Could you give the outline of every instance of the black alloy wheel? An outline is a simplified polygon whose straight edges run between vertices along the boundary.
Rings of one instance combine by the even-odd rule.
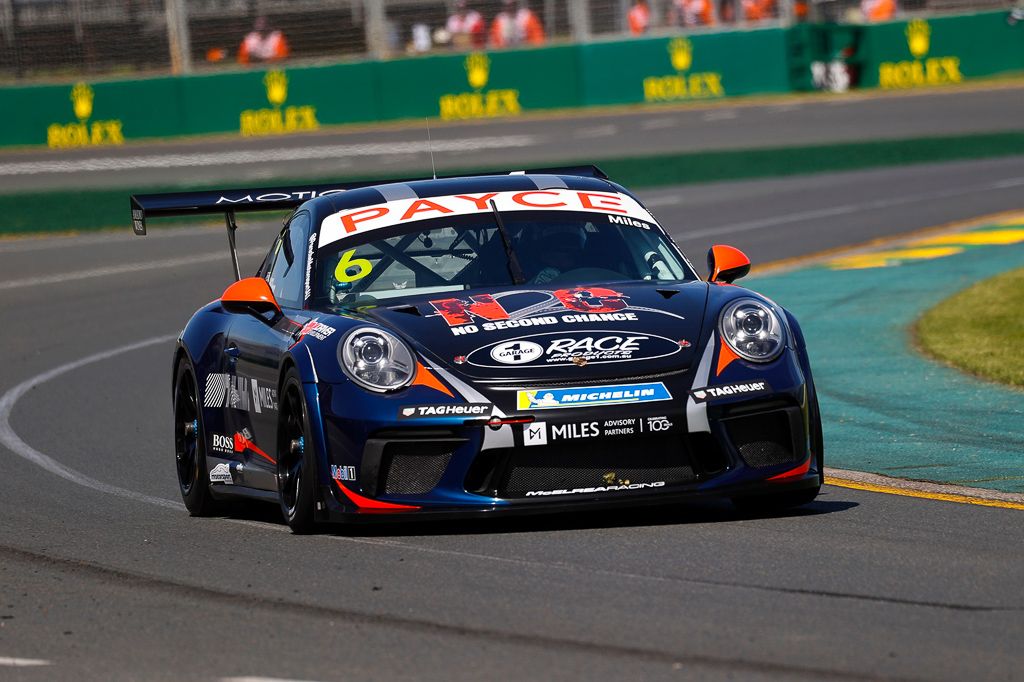
[[[317,483],[317,474],[314,454],[310,436],[309,421],[300,378],[294,369],[289,369],[282,384],[277,445],[277,474],[280,505],[285,520],[295,534],[311,533],[315,528],[314,512]]]
[[[182,360],[178,365],[175,384],[174,420],[175,459],[180,493],[187,509],[192,516],[208,516],[216,514],[218,505],[211,495],[207,478],[205,434],[194,373],[188,360]]]

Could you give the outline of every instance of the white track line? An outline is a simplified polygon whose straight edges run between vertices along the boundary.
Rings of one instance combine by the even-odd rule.
[[[761,219],[730,224],[717,227],[673,234],[678,238],[697,238],[752,231],[764,228],[815,219],[819,219],[915,203],[971,194],[978,192],[1005,189],[1024,183],[1024,178],[1013,178],[983,185],[939,192],[931,192],[892,198],[804,211]]]
[[[146,272],[152,270],[186,266],[220,260],[228,261],[224,250],[216,253],[199,254],[183,257],[147,261],[75,271],[4,281],[0,281],[0,290],[3,290],[58,283],[137,272]],[[262,247],[239,251],[237,255],[241,257],[256,256],[266,252]]]
[[[263,165],[278,162],[405,154],[429,153],[430,148],[425,140],[412,142],[372,143],[348,145],[305,146],[307,147],[240,150],[214,152],[169,154],[0,163],[0,176],[107,171],[121,171],[160,168],[256,164]],[[446,140],[435,140],[432,144],[433,152],[468,152],[482,150],[534,146],[539,139],[528,134]]]
[[[9,667],[34,667],[51,665],[51,661],[40,659],[18,658],[10,657],[0,657],[0,666]]]
[[[84,366],[136,350],[163,343],[167,343],[177,338],[177,334],[155,337],[95,354],[61,365],[18,384],[0,397],[0,443],[20,457],[66,480],[97,491],[174,510],[184,510],[184,504],[147,495],[99,481],[68,467],[31,447],[16,434],[10,423],[11,413],[18,400],[30,390],[61,375]]]

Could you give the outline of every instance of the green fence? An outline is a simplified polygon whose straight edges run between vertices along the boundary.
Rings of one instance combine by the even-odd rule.
[[[78,84],[0,88],[0,146],[45,145],[56,148],[123,144],[125,140],[219,133],[252,136],[308,131],[332,125],[429,117],[457,120],[512,116],[528,111],[610,105],[665,103],[810,89],[810,62],[825,58],[831,44],[855,44],[862,85],[891,88],[950,83],[1006,71],[1024,70],[1024,25],[1010,26],[1003,11],[858,27],[803,26],[653,38],[462,55],[443,55],[387,61]]]

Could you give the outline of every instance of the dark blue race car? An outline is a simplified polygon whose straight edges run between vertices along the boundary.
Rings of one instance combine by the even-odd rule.
[[[744,507],[783,508],[813,501],[823,481],[823,445],[817,400],[801,329],[791,314],[763,296],[730,283],[749,271],[749,259],[732,247],[714,246],[709,253],[710,278],[704,282],[640,200],[592,166],[423,180],[132,196],[133,229],[145,235],[147,217],[225,213],[233,256],[236,212],[293,209],[255,276],[237,280],[219,298],[196,312],[181,334],[172,360],[175,455],[181,494],[192,515],[213,514],[225,498],[249,498],[277,503],[294,532],[309,532],[317,522],[524,512],[548,512],[616,505],[663,504],[697,496],[722,496]]]

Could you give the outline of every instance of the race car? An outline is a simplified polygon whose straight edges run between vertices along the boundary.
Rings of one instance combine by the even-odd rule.
[[[132,196],[133,230],[145,235],[148,217],[225,213],[236,281],[191,317],[174,347],[172,381],[175,462],[181,495],[191,515],[220,514],[223,500],[242,498],[274,502],[294,533],[311,532],[319,523],[565,511],[614,506],[668,504],[699,497],[724,497],[746,509],[780,509],[812,502],[823,482],[823,445],[819,408],[803,337],[795,317],[771,300],[732,283],[750,270],[750,260],[736,248],[716,244],[708,253],[709,276],[704,281],[642,201],[593,166],[425,179]],[[234,245],[237,212],[284,209],[292,211],[255,275],[240,279]]]

